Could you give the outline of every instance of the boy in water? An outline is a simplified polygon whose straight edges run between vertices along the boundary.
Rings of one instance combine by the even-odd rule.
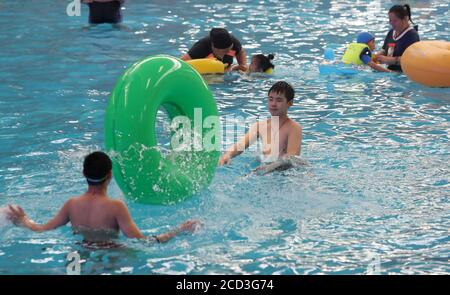
[[[29,219],[22,208],[9,205],[9,210],[8,217],[15,224],[37,232],[42,232],[52,230],[64,225],[70,222],[73,229],[74,233],[82,234],[85,243],[111,243],[113,239],[117,239],[120,231],[128,238],[133,238],[142,239],[146,238],[140,231],[132,219],[127,207],[122,201],[111,199],[107,194],[107,188],[112,178],[112,163],[109,157],[105,153],[97,151],[90,154],[85,158],[83,166],[83,173],[86,178],[88,185],[88,190],[80,196],[71,198],[66,202],[54,218],[42,225],[36,223]],[[196,221],[187,221],[174,230],[157,236],[151,237],[156,241],[162,243],[167,241],[179,234],[183,232],[193,232],[199,223]]]
[[[232,158],[240,154],[258,139],[261,139],[263,147],[262,154],[264,162],[271,162],[267,165],[258,167],[257,170],[262,170],[266,173],[288,165],[291,158],[300,155],[301,151],[302,129],[300,125],[288,117],[288,110],[293,104],[294,94],[294,90],[291,85],[283,81],[279,81],[272,86],[268,92],[268,107],[272,117],[267,120],[257,122],[253,124],[243,138],[242,138],[222,155],[218,162],[219,166],[230,164]]]

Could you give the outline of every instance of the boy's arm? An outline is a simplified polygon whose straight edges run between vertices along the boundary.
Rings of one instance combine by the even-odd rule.
[[[9,217],[12,222],[17,225],[25,227],[33,231],[40,232],[51,230],[55,229],[63,225],[67,224],[70,220],[69,214],[70,200],[65,203],[56,216],[47,223],[43,225],[38,224],[29,219],[26,214],[22,208],[18,206],[15,208],[9,204]]]
[[[156,240],[160,243],[163,243],[184,232],[193,232],[200,223],[200,222],[192,220],[190,220],[183,223],[178,227],[174,230],[155,236]]]
[[[251,126],[249,130],[240,140],[227,150],[227,152],[223,154],[219,160],[219,161],[218,165],[221,166],[225,164],[229,164],[232,158],[240,154],[258,139],[258,129],[259,123],[257,122]]]
[[[132,219],[128,209],[123,202],[117,201],[118,210],[116,218],[120,228],[124,235],[129,238],[133,238],[142,239],[147,238],[140,231]],[[174,230],[168,232],[154,237],[159,243],[163,243],[184,232],[193,232],[199,223],[200,222],[194,221],[187,221]]]
[[[288,136],[287,148],[286,153],[283,157],[283,158],[287,158],[291,156],[298,155],[300,155],[301,151],[302,133],[302,129],[300,125],[295,124],[295,126],[291,131]]]
[[[116,219],[120,229],[126,237],[131,238],[136,238],[140,239],[145,237],[140,231],[131,217],[131,216],[127,207],[123,202],[119,201],[117,201],[117,206]]]

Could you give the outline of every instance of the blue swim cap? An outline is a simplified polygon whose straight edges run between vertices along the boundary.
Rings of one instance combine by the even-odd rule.
[[[357,43],[367,43],[376,38],[371,34],[367,32],[362,32],[357,35]]]

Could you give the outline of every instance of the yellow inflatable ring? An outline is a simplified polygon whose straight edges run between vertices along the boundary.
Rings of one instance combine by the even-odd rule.
[[[413,44],[407,48],[401,58],[401,66],[403,71],[411,80],[424,85],[432,87],[450,87],[450,42],[442,41],[421,41]]]
[[[186,63],[187,63],[193,67],[198,73],[203,74],[223,74],[225,71],[225,66],[221,61],[214,59],[208,58],[205,58],[201,59],[194,59],[186,61]]]

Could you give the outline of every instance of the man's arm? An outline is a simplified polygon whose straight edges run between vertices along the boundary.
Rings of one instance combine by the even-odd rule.
[[[117,201],[117,212],[116,219],[119,225],[120,229],[126,237],[130,238],[145,239],[147,236],[143,235],[133,220],[126,205],[122,201]],[[160,243],[164,243],[183,232],[193,232],[199,223],[200,222],[194,221],[187,221],[174,230],[153,237]]]
[[[257,122],[251,126],[248,132],[240,140],[227,150],[227,152],[223,154],[219,160],[218,165],[221,166],[225,164],[229,164],[231,161],[231,159],[240,154],[258,139],[258,129],[259,123]]]
[[[160,243],[164,243],[178,235],[184,232],[193,232],[200,223],[200,222],[192,220],[183,223],[178,227],[174,230],[155,236],[156,240]]]
[[[131,216],[127,207],[123,202],[119,201],[117,201],[116,206],[117,211],[116,214],[116,220],[118,224],[120,229],[125,236],[129,238],[136,238],[140,239],[145,237],[140,231],[139,229],[131,217]]]
[[[290,132],[288,136],[287,149],[286,153],[283,157],[283,158],[287,158],[291,156],[300,155],[301,151],[302,134],[302,130],[301,126],[294,123],[294,127]]]
[[[38,224],[29,219],[26,214],[22,208],[18,206],[15,209],[14,206],[9,205],[9,211],[10,209],[9,216],[10,220],[16,225],[25,227],[33,231],[40,232],[56,229],[57,228],[68,223],[70,220],[69,213],[69,209],[71,201],[72,200],[68,200],[60,210],[56,216],[47,223],[43,225]]]
[[[192,59],[190,55],[187,53],[183,54],[180,58],[181,59],[184,61],[191,60]]]
[[[236,59],[239,65],[240,66],[237,66],[240,70],[245,71],[247,70],[247,65],[246,52],[244,48],[242,47],[240,51],[236,56]]]

